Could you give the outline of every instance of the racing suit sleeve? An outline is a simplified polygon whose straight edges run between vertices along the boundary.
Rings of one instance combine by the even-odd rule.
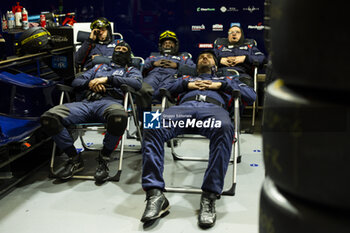
[[[137,91],[137,90],[141,89],[142,85],[142,76],[141,72],[137,69],[133,67],[129,67],[131,68],[128,68],[124,75],[125,76],[120,76],[116,75],[108,76],[108,83],[115,87],[119,87],[123,84],[126,84],[133,88]]]
[[[244,62],[245,63],[251,65],[257,65],[255,64],[261,65],[265,63],[266,63],[266,58],[264,54],[255,46],[253,46],[250,50],[250,52],[247,56],[246,54],[246,58]]]
[[[71,86],[74,87],[75,90],[80,91],[89,89],[88,85],[91,80],[95,78],[95,76],[97,69],[99,65],[95,65],[94,67],[88,70],[81,75],[75,78],[72,82]]]
[[[192,60],[191,58],[187,58],[184,63],[178,63],[178,70],[177,72],[178,76],[187,75],[189,75],[194,76],[196,73],[196,66]]]
[[[180,94],[181,93],[188,91],[188,78],[191,76],[184,76],[181,78],[174,79],[168,83],[167,84],[165,87],[173,96],[176,96]]]
[[[232,76],[226,76],[226,79],[220,81],[222,84],[220,90],[223,91],[228,94],[231,94],[233,90],[239,90],[241,94],[241,98],[243,102],[247,103],[249,105],[253,104],[256,98],[256,94],[253,88],[239,81],[239,79]]]
[[[150,57],[146,58],[143,69],[143,73],[145,77],[149,71],[153,69],[152,61],[153,63],[154,59],[151,58],[153,57]]]
[[[220,53],[218,47],[218,45],[216,44],[214,44],[214,49],[213,50],[215,54],[218,59],[219,60],[220,60],[219,57],[220,57]]]

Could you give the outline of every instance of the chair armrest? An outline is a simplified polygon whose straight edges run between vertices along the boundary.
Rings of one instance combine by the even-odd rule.
[[[239,90],[233,90],[231,94],[232,97],[235,98],[239,98],[240,99],[241,98],[241,94]]]
[[[137,94],[137,91],[133,88],[130,86],[126,84],[122,84],[120,87],[124,94],[128,92],[132,93],[133,94]]]
[[[160,96],[163,98],[164,98],[164,97],[168,99],[168,101],[169,101],[174,104],[176,102],[174,98],[172,96],[169,90],[164,88],[160,88],[159,91]]]
[[[110,65],[112,60],[110,58],[103,56],[95,56],[93,60],[92,59],[92,64],[94,65],[101,64],[105,64]]]
[[[74,90],[74,88],[73,87],[62,84],[56,84],[57,89],[61,91],[69,92],[73,92]]]
[[[253,66],[258,67],[260,66],[258,65],[260,65],[258,61],[253,61],[252,65],[253,63]]]

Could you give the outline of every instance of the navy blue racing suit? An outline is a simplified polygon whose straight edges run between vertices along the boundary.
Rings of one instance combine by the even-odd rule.
[[[164,87],[174,78],[175,74],[181,73],[182,76],[187,70],[195,68],[195,65],[190,57],[186,54],[177,56],[173,55],[168,55],[154,54],[147,58],[144,65],[144,70],[147,76],[144,78],[144,82],[149,84],[153,89],[154,93],[153,94],[153,99],[159,99],[159,89]],[[157,61],[162,59],[169,60],[174,62],[178,64],[177,69],[160,67],[154,67],[153,64],[156,60]]]
[[[179,105],[170,107],[163,112],[161,118],[161,127],[158,129],[144,129],[143,156],[142,186],[144,190],[155,188],[164,189],[165,186],[163,176],[164,154],[164,142],[181,134],[199,134],[210,139],[210,152],[208,166],[204,178],[201,189],[205,191],[221,194],[223,189],[225,175],[228,167],[234,134],[234,126],[231,120],[229,112],[227,108],[229,104],[231,96],[232,90],[240,90],[243,99],[249,103],[253,103],[257,95],[252,88],[239,81],[237,77],[230,76],[224,77],[216,77],[210,74],[202,74],[197,77],[188,77],[178,78],[167,85],[167,89],[173,94],[179,94],[181,99]],[[188,89],[188,83],[197,80],[210,80],[223,83],[220,90],[192,90]],[[193,100],[187,101],[190,98],[198,95],[202,95],[216,100],[217,103]],[[174,126],[173,122],[177,122],[177,126]]]
[[[98,55],[110,58],[112,58],[113,53],[116,45],[115,41],[113,40],[108,44],[102,44],[94,42],[92,39],[89,38],[83,42],[81,46],[75,54],[75,63],[78,65],[83,65],[83,67],[89,69],[93,66],[92,61],[92,56],[94,55]]]
[[[95,66],[80,76],[73,80],[72,85],[78,93],[77,98],[80,102],[67,103],[65,104],[56,106],[47,111],[49,114],[53,114],[59,117],[64,128],[56,135],[52,136],[58,147],[64,151],[68,148],[72,147],[74,143],[73,139],[70,135],[66,127],[73,124],[93,122],[106,123],[106,118],[110,112],[117,109],[124,111],[123,104],[123,93],[120,88],[121,84],[126,84],[137,90],[141,88],[142,82],[142,75],[140,71],[133,67],[123,68],[112,63],[110,66],[103,64]],[[110,91],[103,95],[101,99],[91,100],[90,101],[85,98],[86,94],[89,90],[88,84],[92,79],[100,77],[108,77],[108,84],[112,87]],[[112,153],[117,143],[119,138],[110,134],[107,131],[103,143],[105,152]]]
[[[260,65],[264,64],[266,59],[265,55],[261,52],[259,50],[255,44],[253,40],[246,40],[244,44],[238,45],[232,45],[224,43],[215,43],[214,51],[219,61],[219,64],[221,59],[226,57],[235,56],[246,56],[245,61],[236,65],[232,67],[228,67],[221,65],[219,65],[220,69],[225,71],[229,71],[233,69],[237,71],[240,75],[240,80],[251,86],[252,86],[252,80],[251,76],[253,76],[253,65]]]

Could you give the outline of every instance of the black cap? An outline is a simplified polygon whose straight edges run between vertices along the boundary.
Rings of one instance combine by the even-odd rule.
[[[207,50],[202,50],[199,54],[196,61],[196,66],[198,63],[198,61],[201,54],[208,53],[212,54],[213,57],[215,62],[216,66],[218,66],[218,60],[216,55],[213,50],[209,49],[205,49]]]

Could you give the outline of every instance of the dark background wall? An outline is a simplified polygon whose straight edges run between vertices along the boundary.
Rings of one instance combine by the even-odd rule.
[[[64,0],[45,1],[41,0],[24,0],[19,3],[28,10],[29,15],[40,14],[41,11],[62,12],[75,12],[77,22],[89,22],[97,17],[104,16],[115,23],[115,31],[123,33],[124,38],[132,47],[135,55],[146,57],[152,52],[157,51],[157,45],[159,34],[163,31],[168,29],[176,32],[180,41],[180,50],[190,52],[196,57],[200,49],[198,44],[209,43],[213,43],[216,38],[221,37],[226,37],[230,24],[239,22],[243,28],[246,38],[253,38],[257,41],[259,49],[266,54],[263,38],[263,31],[264,0],[118,0],[98,0],[72,1]],[[16,4],[16,1],[2,0],[0,10],[2,14]],[[213,24],[220,24],[223,26],[222,31],[213,31]],[[198,31],[193,31],[192,26],[201,26],[204,25],[205,29]]]

